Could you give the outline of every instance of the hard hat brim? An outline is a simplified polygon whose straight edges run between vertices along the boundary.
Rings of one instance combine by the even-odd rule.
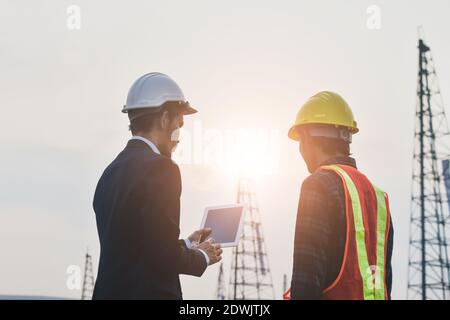
[[[134,112],[135,114],[136,115],[131,118],[136,118],[141,116],[143,115],[157,113],[163,108],[168,105],[172,105],[181,109],[179,109],[183,115],[188,115],[193,114],[198,112],[199,111],[190,106],[189,102],[169,101],[164,104],[160,106],[147,106],[136,108],[127,108],[125,105],[122,111],[122,112],[130,114],[130,112]]]
[[[293,126],[289,129],[288,136],[289,138],[295,141],[300,141],[300,135],[298,130],[298,126]]]
[[[193,114],[198,112],[199,111],[195,109],[188,104],[187,104],[184,109],[183,115],[188,115]]]

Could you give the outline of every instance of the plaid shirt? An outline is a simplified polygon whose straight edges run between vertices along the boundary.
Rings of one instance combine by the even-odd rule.
[[[340,177],[331,171],[320,170],[309,176],[302,185],[300,198],[299,202],[295,235],[292,282],[291,283],[291,299],[321,299],[323,290],[329,286],[338,276],[342,262],[345,248],[346,234],[345,197],[342,181]],[[391,260],[393,245],[393,229],[391,224],[388,239],[388,249],[386,261],[386,277],[388,293],[390,298],[392,279]],[[342,164],[356,167],[356,161],[350,157],[340,157],[327,160],[322,165]]]

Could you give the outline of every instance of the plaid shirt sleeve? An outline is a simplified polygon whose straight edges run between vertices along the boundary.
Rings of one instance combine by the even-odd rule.
[[[303,182],[299,203],[295,233],[294,254],[294,262],[291,289],[291,295],[292,299],[320,299],[325,285],[328,261],[329,258],[328,251],[331,233],[330,221],[327,217],[328,204],[327,203],[326,192],[313,174]]]

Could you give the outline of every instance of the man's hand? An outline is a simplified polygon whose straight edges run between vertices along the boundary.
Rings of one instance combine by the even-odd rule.
[[[222,255],[221,257],[223,251],[220,244],[214,242],[214,240],[210,238],[210,239],[199,244],[196,248],[202,250],[208,255],[209,259],[209,265],[215,264],[216,263],[222,259]]]
[[[191,234],[188,238],[188,239],[194,246],[203,241],[211,234],[212,230],[211,228],[203,228],[205,229],[200,229]]]

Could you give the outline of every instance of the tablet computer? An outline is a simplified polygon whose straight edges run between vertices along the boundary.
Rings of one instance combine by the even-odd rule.
[[[244,206],[240,204],[231,205],[208,207],[205,210],[204,216],[202,221],[201,228],[211,228],[212,230],[211,234],[205,240],[212,238],[223,247],[232,247],[238,245],[243,230],[244,218]]]

